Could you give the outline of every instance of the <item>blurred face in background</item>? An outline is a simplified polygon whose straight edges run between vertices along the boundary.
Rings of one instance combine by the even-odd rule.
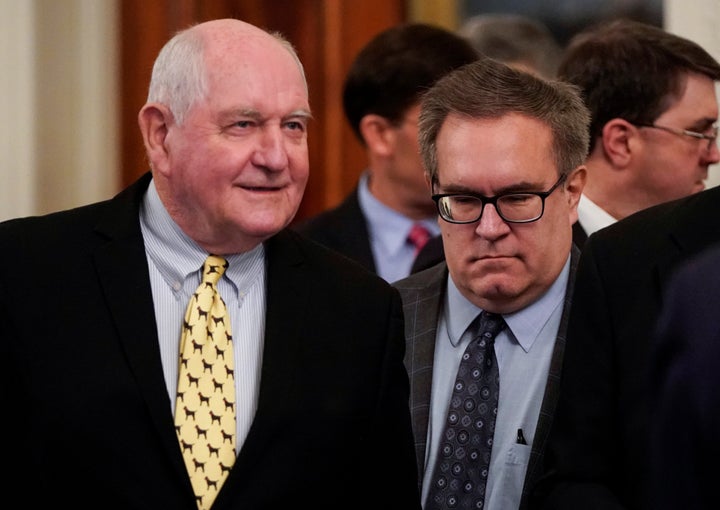
[[[716,142],[681,134],[682,129],[705,134],[713,134],[713,126],[718,120],[718,107],[715,92],[715,83],[707,76],[691,73],[687,78],[684,90],[681,97],[656,119],[652,127],[637,126],[640,143],[637,148],[637,172],[632,173],[634,181],[627,185],[635,190],[632,196],[639,209],[692,194],[704,190],[709,165],[718,163],[720,156]]]
[[[370,189],[374,196],[387,205],[409,217],[419,219],[435,216],[436,210],[430,196],[420,152],[418,137],[418,126],[420,107],[419,103],[407,110],[400,121],[393,124],[389,120],[377,115],[368,115],[363,122],[374,126],[374,130],[365,137],[373,159]]]

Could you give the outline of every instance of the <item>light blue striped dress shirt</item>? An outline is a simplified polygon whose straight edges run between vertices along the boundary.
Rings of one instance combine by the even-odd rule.
[[[358,198],[360,207],[368,223],[369,239],[378,275],[390,283],[394,282],[409,275],[415,258],[415,247],[407,241],[410,230],[417,221],[405,216],[385,205],[372,195],[368,187],[369,175],[367,171],[361,175],[358,188]],[[440,229],[436,216],[419,221],[433,235],[439,235]]]
[[[181,326],[190,297],[200,283],[202,266],[208,254],[183,232],[168,214],[151,182],[140,209],[140,222],[147,256],[164,376],[170,398],[169,404],[174,415],[178,369]],[[218,284],[218,289],[226,304],[230,316],[235,366],[237,433],[237,451],[242,446],[253,420],[257,406],[265,324],[265,270],[264,247],[260,245],[248,253],[226,256],[230,266]]]

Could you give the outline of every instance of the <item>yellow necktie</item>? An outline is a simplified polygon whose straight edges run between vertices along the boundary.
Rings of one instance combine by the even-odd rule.
[[[186,313],[181,336],[180,355],[175,420],[175,425],[186,466],[189,473],[199,509],[204,510],[210,508],[235,460],[235,431],[236,427],[235,408],[234,361],[230,323],[225,304],[217,289],[217,283],[228,266],[227,260],[210,254],[204,264],[202,282],[191,298]]]

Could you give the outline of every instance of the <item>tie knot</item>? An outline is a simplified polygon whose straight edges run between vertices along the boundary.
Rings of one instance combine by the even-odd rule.
[[[428,229],[419,223],[415,223],[412,227],[409,233],[407,238],[410,243],[414,245],[416,254],[420,251],[430,238],[431,234]]]
[[[203,271],[202,282],[207,282],[215,285],[223,275],[229,264],[226,259],[215,255],[209,255],[203,266]]]
[[[478,332],[477,336],[482,336],[489,340],[493,339],[503,330],[506,325],[502,315],[484,311],[479,315],[478,328]]]

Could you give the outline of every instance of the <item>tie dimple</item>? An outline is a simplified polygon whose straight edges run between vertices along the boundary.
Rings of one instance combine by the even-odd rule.
[[[210,508],[235,460],[235,404],[234,359],[230,323],[225,304],[217,290],[217,284],[228,266],[227,260],[210,254],[204,264],[202,281],[190,300],[186,313],[181,336],[178,382],[175,418],[175,426],[185,462],[196,497],[197,507],[201,510]]]

